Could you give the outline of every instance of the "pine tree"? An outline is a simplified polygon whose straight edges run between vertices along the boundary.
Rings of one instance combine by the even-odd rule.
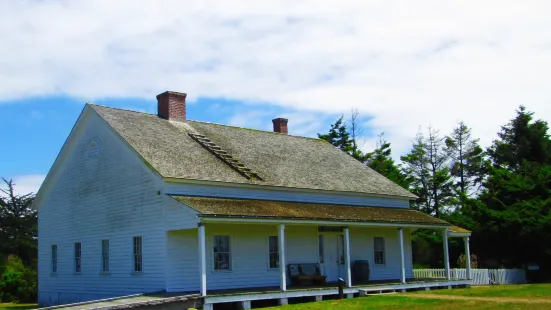
[[[464,122],[460,122],[451,135],[447,137],[445,141],[446,145],[446,149],[451,161],[451,174],[457,180],[454,185],[461,207],[465,207],[465,200],[477,192],[478,187],[482,182],[484,163],[484,153],[482,149],[479,145],[479,139],[472,138],[471,129],[466,126]]]
[[[357,159],[363,162],[363,154],[358,150],[356,140],[352,139],[349,132],[345,121],[342,115],[334,124],[332,124],[328,134],[318,134],[318,138],[325,140],[333,145]]]
[[[409,190],[409,180],[406,175],[402,171],[401,166],[396,164],[392,157],[391,144],[384,139],[383,134],[380,134],[378,142],[375,150],[369,153],[365,154],[365,161],[366,165],[392,181],[405,188]]]
[[[533,120],[533,114],[521,106],[516,115],[508,124],[502,127],[499,137],[487,151],[492,162],[488,169],[488,173],[483,183],[484,188],[470,215],[477,224],[474,228],[473,237],[479,248],[478,252],[486,257],[500,260],[507,267],[521,267],[528,262],[536,262],[551,269],[551,245],[545,240],[551,240],[551,142],[546,121]]]
[[[447,206],[452,204],[452,185],[450,172],[448,167],[449,157],[444,148],[444,138],[440,137],[438,132],[429,126],[428,137],[426,137],[420,132],[416,137],[412,149],[409,154],[401,157],[404,164],[404,173],[411,178],[411,191],[420,198],[415,202],[414,207],[427,213],[435,216],[439,218]]]
[[[15,193],[14,182],[11,180],[2,179],[8,188],[0,190],[4,194],[0,196],[0,252],[4,255],[17,255],[28,263],[32,262],[36,257],[37,218],[37,212],[31,208],[34,198],[34,194],[19,195]]]

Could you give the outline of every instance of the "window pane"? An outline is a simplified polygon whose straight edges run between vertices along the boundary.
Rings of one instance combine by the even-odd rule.
[[[231,270],[231,256],[230,243],[229,236],[214,236],[214,246],[213,250],[214,252],[214,270]]]
[[[51,253],[52,257],[51,256],[52,262],[52,273],[56,273],[57,271],[57,245],[52,245]]]
[[[74,244],[74,271],[78,273],[79,272],[81,272],[81,243],[78,242]]]
[[[109,240],[102,240],[102,272],[108,272],[109,270]]]
[[[139,236],[133,238],[133,247],[134,259],[133,257],[134,263],[134,271],[137,272],[141,272],[143,268],[142,255],[142,238],[143,237]]]

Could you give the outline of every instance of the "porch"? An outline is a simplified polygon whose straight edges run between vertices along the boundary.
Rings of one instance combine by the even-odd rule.
[[[175,200],[199,212],[199,222],[196,228],[191,227],[167,232],[167,255],[168,259],[167,292],[198,292],[208,303],[229,302],[240,299],[249,300],[296,298],[300,296],[318,297],[337,294],[336,282],[341,278],[349,297],[373,291],[396,290],[469,285],[471,267],[467,266],[466,279],[452,279],[449,264],[448,237],[463,237],[465,241],[465,251],[468,258],[470,232],[450,228],[450,224],[417,211],[406,208],[354,206],[268,201],[177,196]],[[444,237],[443,245],[445,278],[436,280],[414,279],[411,246],[411,233],[421,228],[439,231]],[[310,283],[318,286],[296,286],[305,278],[316,279]],[[367,263],[369,270],[366,277],[357,277],[366,270],[355,266]],[[330,284],[321,285],[325,281]]]

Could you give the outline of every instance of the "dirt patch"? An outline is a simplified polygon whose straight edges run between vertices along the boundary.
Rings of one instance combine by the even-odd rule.
[[[479,297],[457,296],[446,295],[434,294],[414,294],[410,295],[402,295],[410,298],[418,298],[439,299],[452,300],[485,301],[492,302],[515,303],[547,303],[551,304],[551,300],[547,299],[519,298],[495,297]]]

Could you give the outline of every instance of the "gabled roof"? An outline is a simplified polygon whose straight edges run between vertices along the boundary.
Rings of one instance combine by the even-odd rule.
[[[265,219],[318,220],[399,224],[411,224],[435,226],[446,226],[451,225],[446,222],[418,211],[407,208],[399,208],[322,204],[258,200],[215,198],[188,196],[180,196],[174,195],[173,198],[200,213],[202,217]]]
[[[94,105],[90,105],[143,159],[146,163],[165,178],[185,179],[306,189],[361,193],[386,196],[401,197],[405,199],[417,199],[414,195],[323,140],[282,134],[195,121],[176,122],[163,119],[155,115]],[[205,136],[218,146],[261,176],[262,180],[246,178],[232,167],[215,156],[191,137],[190,132]]]

